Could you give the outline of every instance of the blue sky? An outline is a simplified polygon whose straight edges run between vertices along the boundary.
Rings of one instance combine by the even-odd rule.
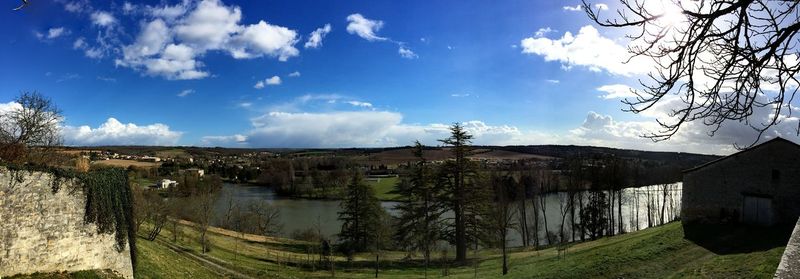
[[[345,147],[409,145],[415,138],[429,144],[446,135],[445,125],[463,121],[479,144],[587,144],[655,150],[681,150],[721,154],[740,133],[714,138],[686,136],[658,145],[638,136],[654,125],[658,112],[642,115],[621,112],[621,99],[647,70],[646,61],[624,64],[624,30],[606,30],[592,25],[576,1],[156,1],[59,1],[34,1],[21,12],[4,11],[0,21],[0,104],[7,106],[21,90],[35,90],[51,97],[63,111],[65,141],[72,145],[100,145],[113,144],[229,146],[238,147]],[[709,145],[723,151],[708,151]]]

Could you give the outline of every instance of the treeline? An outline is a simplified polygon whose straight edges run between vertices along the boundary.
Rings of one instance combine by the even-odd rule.
[[[228,164],[221,162],[214,162],[208,167],[208,171],[231,181],[241,183],[252,183],[272,187],[277,194],[284,196],[312,198],[340,198],[343,190],[352,174],[350,170],[358,168],[357,164],[348,158],[344,157],[328,156],[330,157],[305,157],[289,159],[277,158],[264,159],[255,164],[247,166]]]
[[[178,241],[182,234],[178,224],[182,220],[192,221],[200,236],[198,240],[204,253],[210,250],[210,244],[207,237],[208,230],[214,218],[214,204],[218,197],[222,186],[222,180],[216,175],[197,176],[191,175],[179,175],[174,177],[178,184],[163,190],[152,190],[141,187],[132,187],[134,199],[134,215],[137,231],[144,231],[145,239],[152,241],[159,235],[162,229],[166,227],[172,230],[173,241]]]
[[[376,273],[381,250],[402,249],[411,255],[421,252],[426,270],[436,250],[445,253],[449,247],[442,247],[440,243],[447,243],[455,249],[455,261],[459,264],[469,264],[468,249],[476,252],[472,260],[477,269],[477,251],[483,248],[496,247],[503,252],[503,274],[508,273],[507,252],[511,231],[518,231],[523,246],[539,248],[546,245],[561,245],[571,241],[593,239],[626,232],[623,217],[623,206],[635,204],[638,218],[639,199],[623,195],[624,189],[641,185],[642,167],[615,156],[597,157],[574,156],[559,162],[559,168],[532,167],[528,169],[498,170],[479,168],[478,162],[468,159],[471,136],[458,123],[450,127],[451,137],[439,140],[451,149],[453,159],[437,164],[429,163],[423,155],[425,147],[418,142],[414,148],[417,159],[403,175],[392,192],[402,198],[395,209],[400,215],[389,219],[371,189],[362,182],[359,175],[355,174],[346,188],[339,218],[343,223],[339,238],[338,251],[349,257],[355,252],[371,251],[375,253]],[[666,214],[669,186],[665,183],[664,191],[659,193],[646,191],[648,226],[668,222],[675,214]],[[547,197],[558,191],[558,220],[548,220]],[[556,231],[548,230],[549,223],[559,224]],[[663,198],[657,198],[655,194],[664,194]],[[669,208],[674,211],[676,207],[672,203]],[[652,170],[647,175],[656,175]]]

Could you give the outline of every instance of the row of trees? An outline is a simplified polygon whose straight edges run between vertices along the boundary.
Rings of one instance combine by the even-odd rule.
[[[441,164],[432,164],[423,157],[424,146],[417,141],[413,150],[417,159],[400,180],[392,192],[403,198],[395,208],[400,214],[390,222],[370,188],[364,184],[358,174],[354,175],[346,189],[340,215],[343,225],[339,236],[344,253],[371,250],[379,253],[381,247],[393,246],[411,252],[421,252],[427,270],[432,254],[442,240],[456,248],[455,260],[462,264],[467,263],[467,249],[476,251],[482,247],[498,247],[503,253],[503,274],[508,272],[506,253],[510,234],[515,229],[519,234],[523,245],[538,247],[545,243],[551,245],[575,240],[596,239],[602,236],[625,233],[626,227],[623,218],[623,205],[630,205],[638,220],[639,196],[644,197],[647,206],[648,226],[662,224],[675,216],[675,206],[670,194],[673,190],[667,183],[658,191],[638,191],[632,196],[623,194],[623,189],[637,185],[638,167],[618,158],[583,158],[578,156],[562,161],[561,170],[502,171],[478,168],[477,164],[467,158],[471,136],[458,123],[450,127],[451,136],[440,141],[449,146],[454,158]],[[548,220],[559,224],[557,231],[548,231],[547,193],[559,191],[558,215],[561,220]],[[540,239],[539,231],[545,231],[544,239]],[[386,230],[389,221],[393,232]]]

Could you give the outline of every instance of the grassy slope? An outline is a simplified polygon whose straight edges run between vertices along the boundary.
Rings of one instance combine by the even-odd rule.
[[[701,242],[702,246],[685,239],[681,223],[671,223],[664,226],[618,236],[573,245],[565,257],[559,257],[554,249],[535,251],[518,249],[511,252],[510,272],[505,278],[656,278],[683,277],[726,278],[771,278],[777,266],[784,248],[778,244],[784,236],[771,235],[767,232],[756,232],[768,242],[751,241],[748,247],[731,248],[731,243],[741,243],[752,238],[753,232],[731,232],[722,229],[713,232],[734,235],[729,237],[707,236]],[[204,257],[227,268],[255,277],[318,278],[329,277],[330,273],[326,271],[312,271],[305,261],[305,242],[269,238],[265,244],[263,237],[251,236],[242,241],[219,233],[210,234],[214,249]],[[213,278],[213,272],[203,268],[181,255],[174,253],[158,242],[140,241],[140,262],[139,275],[143,278],[156,278],[160,275],[165,278],[184,277],[191,273],[191,278]],[[384,257],[393,261],[382,262],[381,278],[422,278],[423,270],[419,264],[399,261],[404,255],[399,252],[389,252]],[[365,278],[375,276],[370,254],[358,255],[354,264],[348,266],[342,259],[338,259],[336,276],[344,278]],[[478,278],[500,277],[500,258],[496,251],[486,251],[479,255],[482,260],[478,268]],[[197,254],[196,234],[187,228],[186,235],[181,245],[185,250]],[[451,278],[470,278],[474,276],[472,266],[449,269]],[[429,269],[429,275],[439,276],[443,270],[439,266]],[[165,240],[172,237],[166,227],[162,234]]]
[[[388,193],[394,188],[397,183],[399,179],[398,177],[390,177],[388,178],[380,178],[380,180],[376,182],[368,182],[373,188],[378,199],[386,201],[390,200],[394,200],[398,198],[398,195]]]

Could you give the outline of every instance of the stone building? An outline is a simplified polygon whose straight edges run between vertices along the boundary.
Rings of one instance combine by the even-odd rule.
[[[703,223],[742,223],[760,225],[771,225],[781,223],[794,224],[800,215],[800,146],[783,138],[776,138],[756,146],[685,171],[683,175],[682,220],[684,224]]]

